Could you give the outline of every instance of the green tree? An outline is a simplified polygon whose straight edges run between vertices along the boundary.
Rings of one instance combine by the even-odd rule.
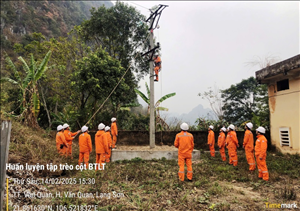
[[[22,79],[16,67],[9,57],[6,58],[9,68],[13,70],[14,75],[11,77],[6,77],[1,80],[9,82],[18,86],[22,93],[21,98],[21,110],[22,112],[20,116],[23,117],[26,124],[32,127],[38,127],[37,117],[39,113],[40,109],[40,103],[38,85],[38,81],[44,74],[47,69],[47,65],[51,55],[51,50],[45,56],[41,63],[39,65],[35,60],[32,54],[31,55],[30,65],[28,65],[26,61],[21,57],[17,58],[23,63],[23,68],[25,72],[25,77]]]
[[[139,24],[147,19],[147,18],[133,7],[121,2],[117,1],[113,7],[107,8],[103,6],[97,9],[93,8],[91,10],[91,19],[82,23],[81,35],[85,40],[93,43],[95,47],[101,47],[106,49],[110,56],[119,60],[123,67],[127,67],[129,63],[134,62],[132,69],[137,73],[148,73],[148,62],[141,58],[133,62],[133,57],[137,54],[141,53],[137,50],[144,50],[149,46],[144,43],[147,37],[147,30],[148,28],[146,24]]]
[[[227,89],[221,91],[224,104],[222,108],[224,112],[224,119],[228,122],[238,125],[242,123],[247,121],[251,121],[256,115],[261,120],[260,124],[265,126],[269,126],[269,114],[268,97],[267,86],[259,84],[254,77],[250,77],[250,78],[242,80],[241,82],[235,85],[231,85],[231,87]]]
[[[107,8],[103,6],[96,9],[95,8],[91,9],[91,18],[81,24],[81,29],[80,34],[87,43],[92,46],[93,50],[100,47],[106,50],[111,57],[119,61],[122,67],[126,69],[131,65],[129,70],[125,76],[125,80],[129,87],[131,87],[127,94],[131,96],[135,95],[134,88],[136,88],[139,79],[149,72],[149,65],[148,61],[140,56],[141,52],[146,51],[148,48],[149,41],[146,39],[148,34],[147,30],[148,28],[146,24],[139,24],[147,19],[147,18],[133,7],[121,2],[117,1],[113,7]],[[118,110],[117,106],[124,102],[118,101],[120,98],[112,97],[111,99],[115,107],[114,110]]]
[[[76,67],[71,79],[71,84],[73,92],[71,96],[79,104],[75,105],[80,113],[79,122],[86,122],[98,109],[99,107],[109,95],[113,89],[121,79],[126,70],[122,67],[119,61],[113,58],[104,50],[99,48],[96,52],[91,53],[87,56],[77,61]],[[121,82],[110,97],[111,101],[111,105],[106,105],[104,110],[110,108],[112,112],[112,116],[116,114],[117,110],[112,110],[115,106],[113,103],[118,102],[122,102],[122,104],[130,104],[137,96],[130,94],[130,90],[132,89],[131,84],[123,78]],[[122,106],[117,104],[116,108],[120,108]]]

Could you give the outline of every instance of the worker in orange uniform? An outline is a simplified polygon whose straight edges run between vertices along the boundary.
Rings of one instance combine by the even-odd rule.
[[[57,126],[56,143],[57,150],[60,155],[65,155],[65,152],[68,147],[68,145],[65,139],[64,132],[63,132],[64,130],[62,125],[58,125],[60,126]]]
[[[106,156],[106,161],[107,163],[110,162],[111,154],[112,144],[111,131],[109,126],[106,126],[105,129],[105,133],[107,141],[108,147],[108,154]]]
[[[106,137],[105,132],[105,125],[102,123],[101,122],[98,126],[98,130],[95,136],[95,140],[96,154],[96,164],[97,162],[100,166],[101,169],[103,165],[106,161],[106,156],[108,153],[108,146]],[[98,166],[96,166],[96,170],[99,170]]]
[[[257,165],[259,173],[258,177],[264,179],[262,180],[268,181],[269,179],[269,175],[266,163],[266,159],[267,153],[266,154],[267,148],[267,140],[265,136],[264,136],[266,131],[265,128],[261,127],[259,127],[256,129],[257,139],[255,145],[255,153]]]
[[[214,149],[215,142],[215,138],[213,130],[214,127],[211,124],[208,129],[208,140],[207,144],[209,145],[210,153],[212,157],[215,157],[215,147]]]
[[[218,138],[218,145],[221,157],[223,161],[226,161],[225,146],[225,136],[226,128],[224,127],[220,129],[220,132]]]
[[[239,147],[238,140],[236,134],[234,125],[230,124],[228,128],[228,133],[226,139],[226,143],[228,150],[229,160],[229,164],[233,164],[233,166],[237,166],[238,162],[237,151],[237,147]]]
[[[154,62],[155,68],[154,66],[155,75],[156,77],[154,81],[157,81],[157,83],[159,79],[158,75],[158,71],[159,72],[161,68],[161,64],[162,62],[160,57],[156,54],[154,57]]]
[[[66,122],[63,126],[64,130],[64,134],[66,142],[68,143],[68,147],[65,152],[67,157],[69,156],[70,157],[73,159],[72,154],[72,142],[74,138],[74,136],[76,136],[80,131],[79,129],[78,131],[73,133],[71,132],[68,124]]]
[[[194,147],[194,139],[192,134],[187,132],[189,128],[188,124],[186,123],[182,123],[180,127],[181,128],[181,132],[177,134],[175,139],[174,146],[179,149],[178,150],[178,160],[179,170],[178,175],[180,180],[184,182],[184,166],[186,163],[187,169],[187,177],[188,181],[192,181],[193,174],[192,169],[192,154]]]
[[[112,149],[113,151],[116,147],[116,145],[118,134],[118,130],[116,121],[118,120],[114,117],[111,119],[112,124],[111,122],[111,133],[113,138]]]
[[[249,171],[254,171],[255,169],[254,149],[254,142],[253,135],[251,131],[252,127],[253,129],[253,124],[250,122],[245,125],[245,132],[243,144],[243,148],[245,149],[246,158],[249,165]]]
[[[79,166],[84,161],[86,168],[88,168],[89,156],[92,151],[92,144],[91,137],[88,133],[88,128],[87,126],[83,126],[81,129],[82,133],[79,137]]]

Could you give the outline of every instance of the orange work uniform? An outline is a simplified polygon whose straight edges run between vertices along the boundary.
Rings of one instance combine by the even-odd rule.
[[[269,179],[269,175],[266,163],[266,159],[267,153],[266,155],[267,147],[267,140],[264,135],[260,135],[262,134],[258,135],[257,134],[257,139],[255,145],[255,153],[257,165],[259,173],[258,177],[263,179],[264,180],[268,181]],[[261,158],[263,159],[260,159]]]
[[[104,130],[98,130],[95,136],[95,140],[96,156],[96,163],[100,164],[100,166],[101,168],[103,163],[104,164],[106,160],[106,156],[108,153],[108,147],[106,135]],[[96,170],[98,170],[98,166],[97,165]]]
[[[69,130],[65,129],[64,131],[64,135],[67,143],[68,143],[68,147],[65,152],[67,156],[72,156],[72,142],[74,138],[75,134],[76,136],[78,132],[73,133]]]
[[[89,157],[89,155],[92,151],[92,145],[91,136],[86,132],[85,132],[79,136],[79,166],[84,160],[84,162],[87,168],[88,167]]]
[[[187,178],[190,180],[192,180],[193,175],[192,168],[192,152],[194,148],[194,139],[192,134],[184,131],[181,131],[181,132],[177,134],[175,140],[174,145],[177,149],[178,147],[178,160],[179,170],[178,175],[180,180],[183,181],[184,181],[184,166],[186,163],[187,169]]]
[[[211,130],[209,130],[208,135],[208,140],[207,144],[209,144],[210,153],[212,157],[215,157],[215,149],[214,147],[215,143],[215,139],[214,132]]]
[[[237,152],[238,140],[235,131],[229,131],[227,135],[227,136],[226,140],[227,144],[229,159],[229,164],[233,164],[233,166],[237,166],[238,162]]]
[[[155,66],[154,69],[157,82],[159,80],[158,73],[161,68],[161,59],[158,55],[156,59],[154,59]]]
[[[251,131],[247,129],[245,132],[243,144],[245,151],[247,161],[249,165],[249,169],[250,171],[254,171],[255,169],[254,149],[254,142],[253,135]]]
[[[113,122],[111,125],[111,133],[113,137],[112,149],[113,147],[114,149],[117,141],[118,130],[116,122]]]
[[[105,133],[107,141],[108,147],[108,155],[106,155],[106,161],[107,163],[110,162],[111,155],[112,141],[111,135],[110,131],[106,131]]]
[[[218,145],[221,157],[223,161],[226,161],[225,146],[225,134],[224,132],[220,132],[219,136],[218,137]]]
[[[61,131],[57,133],[56,136],[56,144],[57,150],[60,155],[64,155],[66,150],[68,146],[67,141],[66,143],[65,137],[63,131]]]

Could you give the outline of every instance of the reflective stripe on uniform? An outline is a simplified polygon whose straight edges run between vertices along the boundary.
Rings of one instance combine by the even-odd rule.
[[[178,137],[193,137],[190,135],[185,134],[183,135],[178,135]]]
[[[181,171],[180,171],[177,173],[185,173]]]
[[[187,173],[194,173],[191,171],[187,171]]]
[[[258,171],[261,171],[261,169],[258,169]]]
[[[262,173],[268,173],[268,171],[262,171]]]
[[[249,163],[249,165],[255,165],[255,163]]]

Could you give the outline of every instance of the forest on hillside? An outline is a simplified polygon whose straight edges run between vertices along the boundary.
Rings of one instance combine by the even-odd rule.
[[[67,33],[76,25],[80,25],[84,20],[88,20],[91,15],[89,10],[93,7],[97,8],[103,5],[108,8],[114,5],[109,1],[1,1],[1,44],[2,42],[1,48],[9,52],[15,43],[19,43],[26,44],[30,41],[28,36],[34,32],[40,32],[47,38],[63,36],[67,36]]]

